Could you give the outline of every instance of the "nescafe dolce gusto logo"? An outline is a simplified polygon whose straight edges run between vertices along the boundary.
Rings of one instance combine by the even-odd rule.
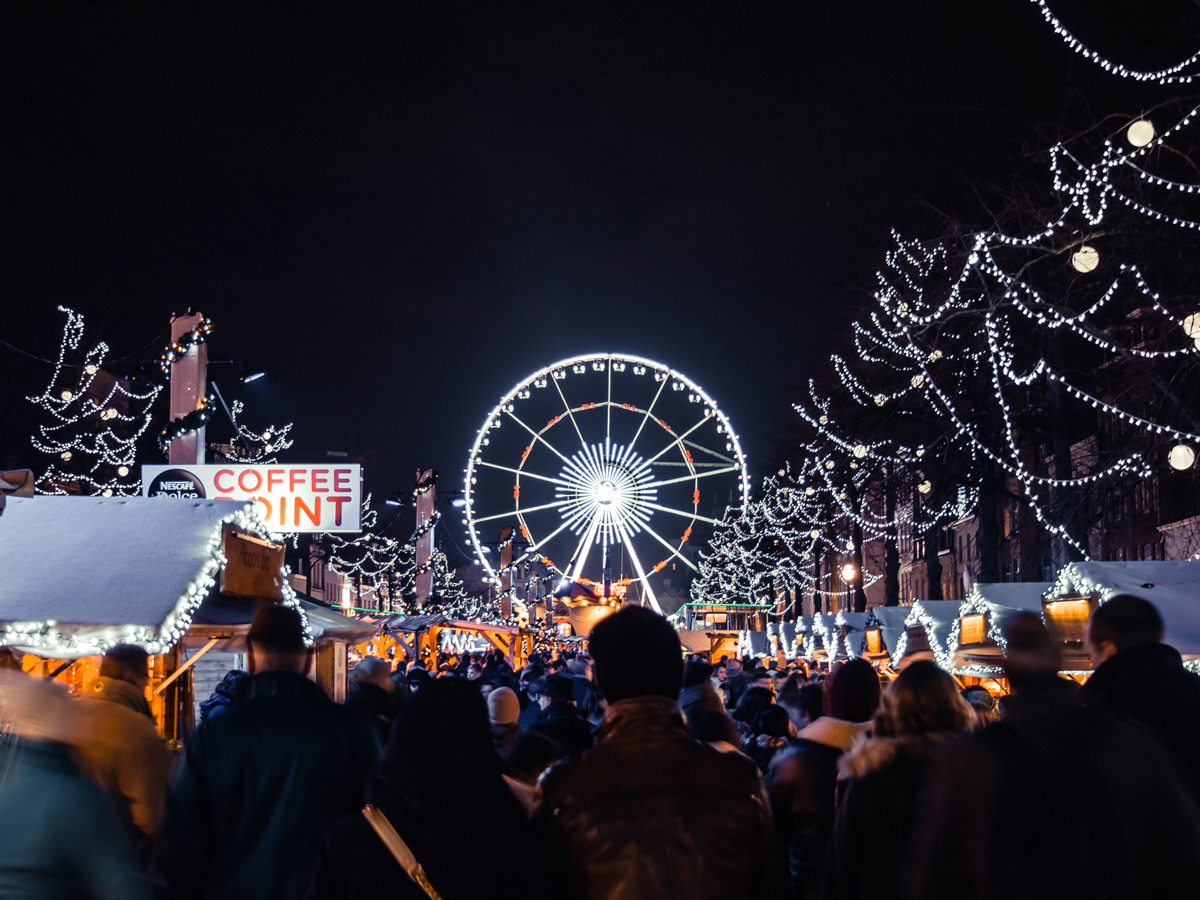
[[[204,483],[195,475],[183,468],[173,468],[156,475],[151,481],[147,490],[147,496],[155,497],[160,496],[193,499],[202,499],[206,497]]]

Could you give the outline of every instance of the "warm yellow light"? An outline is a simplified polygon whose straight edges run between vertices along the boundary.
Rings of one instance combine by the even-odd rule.
[[[1154,140],[1155,136],[1155,131],[1154,127],[1150,121],[1143,119],[1132,122],[1127,131],[1127,138],[1134,147],[1144,147]]]
[[[95,374],[97,370],[96,366],[93,364],[88,364],[84,370],[86,374],[91,375]]]
[[[118,475],[123,477],[128,475],[130,471],[128,466],[123,465],[118,467]]]
[[[820,537],[820,531],[817,529],[812,529],[810,532],[810,538],[816,539]]]
[[[913,388],[919,388],[923,385],[924,381],[923,377],[920,375],[916,375],[911,378],[910,383]]]
[[[1099,263],[1099,254],[1096,249],[1088,245],[1083,245],[1072,255],[1071,262],[1072,266],[1080,273],[1087,273],[1096,269]]]
[[[67,450],[68,451],[64,451],[60,454],[60,458],[65,461],[69,461],[73,455],[71,451]]]
[[[932,486],[931,482],[927,479],[920,482],[917,486],[917,490],[922,494],[926,494],[930,493]]]
[[[856,458],[864,458],[867,454],[867,448],[863,444],[858,444],[853,448],[853,453]]]
[[[73,393],[69,390],[64,390],[61,394],[61,399],[65,401],[69,401],[74,397]]]
[[[847,582],[853,581],[857,575],[857,568],[851,563],[847,563],[841,567],[840,573],[843,580]]]
[[[1182,471],[1192,467],[1195,462],[1195,451],[1189,446],[1185,444],[1178,444],[1169,451],[1168,459],[1169,465],[1174,469]]]

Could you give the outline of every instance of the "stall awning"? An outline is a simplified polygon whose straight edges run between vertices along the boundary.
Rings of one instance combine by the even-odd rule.
[[[411,634],[425,632],[431,628],[440,626],[448,622],[443,614],[429,614],[427,615],[393,615],[377,621],[376,625],[378,630],[387,632]]]

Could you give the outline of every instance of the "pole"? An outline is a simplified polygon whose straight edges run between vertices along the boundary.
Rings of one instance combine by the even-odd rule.
[[[192,344],[184,354],[170,365],[170,421],[180,418],[198,409],[205,396],[208,354],[206,342]],[[184,434],[172,441],[168,455],[169,462],[174,465],[198,465],[204,463],[205,429],[202,425],[197,430]],[[173,319],[171,323],[171,341],[176,344],[186,333],[194,330],[204,318],[200,313],[191,313]]]

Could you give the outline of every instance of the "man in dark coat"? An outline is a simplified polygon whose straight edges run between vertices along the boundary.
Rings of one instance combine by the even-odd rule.
[[[690,720],[700,713],[706,711],[724,714],[724,706],[720,697],[709,681],[713,671],[711,665],[702,661],[690,661],[685,665],[682,688],[679,695],[679,703],[686,717]]]
[[[535,690],[542,710],[530,725],[530,729],[546,735],[560,745],[566,754],[576,753],[590,748],[593,743],[592,734],[587,722],[577,714],[575,707],[574,678],[560,674],[549,674]]]
[[[1012,621],[1007,634],[1006,671],[1013,692],[1001,721],[956,744],[933,763],[912,839],[910,898],[958,900],[999,897],[1057,900],[1068,897],[1162,897],[1190,891],[1200,882],[1200,833],[1195,808],[1181,791],[1161,748],[1144,732],[1072,701],[1072,684],[1057,676],[1061,654],[1037,615],[1025,614]]]
[[[666,620],[646,608],[630,606],[599,622],[589,636],[597,685],[609,704],[594,749],[554,766],[542,779],[542,796],[533,816],[550,834],[550,849],[545,858],[564,869],[555,881],[561,894],[582,900],[688,898],[692,900],[727,900],[734,897],[771,897],[771,814],[760,774],[753,763],[741,754],[721,752],[689,738],[677,700],[682,680],[682,653],[677,634]]]
[[[1178,651],[1162,642],[1163,624],[1157,609],[1144,599],[1128,595],[1117,595],[1099,605],[1089,622],[1085,643],[1095,671],[1079,692],[1080,701],[1098,710],[1134,721],[1154,733],[1174,759],[1181,779],[1188,787],[1194,799],[1200,802],[1200,676],[1186,670]]]
[[[185,753],[168,792],[159,856],[160,866],[175,898],[255,898],[259,900],[298,900],[305,895],[324,832],[335,819],[361,808],[369,779],[377,766],[381,750],[369,720],[329,700],[321,688],[307,678],[313,651],[305,646],[300,613],[282,606],[267,606],[256,613],[247,642],[250,682],[245,697],[223,714],[203,723],[186,745]]]

